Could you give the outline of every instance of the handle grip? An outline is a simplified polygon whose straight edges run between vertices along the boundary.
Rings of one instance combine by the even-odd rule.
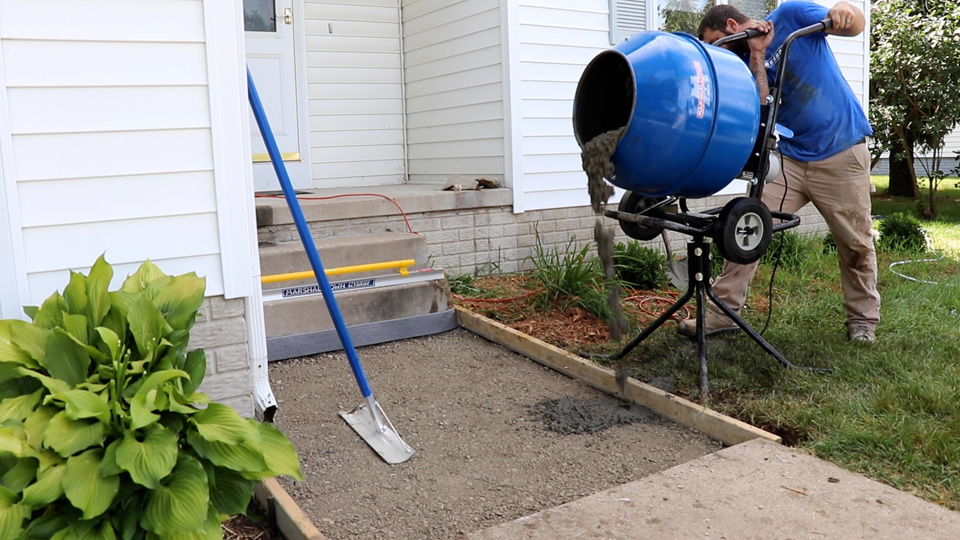
[[[756,29],[748,29],[748,30],[734,34],[728,35],[713,42],[713,46],[721,46],[728,43],[745,39],[753,38],[764,34],[766,33]]]

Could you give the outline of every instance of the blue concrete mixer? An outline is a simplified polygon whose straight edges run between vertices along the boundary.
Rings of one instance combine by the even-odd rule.
[[[755,262],[765,253],[774,232],[799,225],[799,217],[770,211],[761,200],[764,182],[776,177],[779,167],[775,157],[777,118],[780,96],[778,81],[783,79],[787,62],[781,60],[768,103],[761,104],[755,79],[742,59],[721,46],[759,34],[753,30],[721,38],[710,46],[687,34],[650,31],[637,33],[618,45],[597,55],[585,68],[575,94],[572,118],[575,137],[582,149],[598,137],[622,132],[610,157],[614,172],[605,179],[625,191],[616,212],[608,210],[604,214],[618,220],[623,231],[631,238],[650,241],[667,228],[692,236],[711,237],[725,259],[744,264]],[[687,212],[686,199],[713,196],[737,177],[749,181],[749,196],[735,198],[722,208],[698,213]],[[791,33],[783,42],[783,59],[795,39],[830,28],[829,19]],[[664,211],[678,206],[682,212]],[[773,217],[781,222],[774,228]]]
[[[612,184],[632,192],[652,197],[671,195],[690,198],[707,197],[721,190],[741,173],[756,142],[760,123],[760,102],[756,83],[746,64],[734,54],[724,49],[704,44],[688,34],[649,31],[635,34],[626,41],[596,56],[585,69],[576,92],[573,113],[574,133],[581,147],[599,134],[626,126],[625,131],[611,160],[617,172],[609,180]]]
[[[597,55],[586,67],[576,90],[573,114],[574,133],[581,148],[598,139],[597,147],[609,152],[614,171],[605,180],[625,190],[617,210],[604,210],[603,215],[617,220],[628,237],[649,241],[667,229],[691,236],[687,246],[688,291],[614,355],[601,355],[611,363],[619,361],[691,299],[696,298],[698,355],[700,360],[701,396],[707,396],[704,314],[707,298],[752,339],[787,368],[829,372],[829,368],[799,367],[790,363],[711,290],[711,239],[725,259],[744,264],[756,261],[767,251],[772,233],[798,226],[801,218],[793,214],[770,211],[761,199],[764,182],[776,176],[771,158],[776,148],[776,120],[789,49],[795,39],[831,28],[829,19],[791,33],[783,42],[777,72],[767,104],[761,104],[756,84],[744,61],[720,46],[760,34],[755,30],[723,37],[712,45],[703,44],[691,36],[652,31],[635,34],[626,41]],[[690,212],[685,200],[713,195],[735,178],[744,178],[750,185],[747,196],[734,198],[721,208]]]

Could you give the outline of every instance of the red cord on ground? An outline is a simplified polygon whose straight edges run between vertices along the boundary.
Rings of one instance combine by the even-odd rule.
[[[648,294],[637,294],[637,291],[631,291],[631,295],[624,299],[624,301],[632,302],[642,312],[654,318],[658,318],[663,312],[655,312],[643,306],[650,302],[654,302],[663,307],[667,307],[675,302],[680,295],[680,292],[662,291],[660,295]],[[682,318],[679,316],[680,310],[670,318],[680,320],[692,317],[689,306],[684,305],[681,310],[684,314]]]
[[[526,294],[518,296],[506,298],[495,298],[491,299],[481,298],[467,298],[454,293],[451,295],[456,299],[462,301],[471,302],[494,303],[503,303],[515,301],[527,298],[540,292],[538,289]]]
[[[413,230],[411,225],[405,213],[397,201],[390,197],[385,195],[373,193],[351,193],[326,196],[297,196],[297,200],[324,200],[345,197],[357,197],[359,196],[384,198],[394,204],[400,213],[407,227],[408,231],[412,234],[420,234]],[[285,198],[281,195],[254,194],[258,198]]]

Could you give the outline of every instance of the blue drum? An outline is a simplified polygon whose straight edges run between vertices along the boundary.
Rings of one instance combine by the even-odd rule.
[[[754,147],[760,127],[760,101],[756,83],[745,62],[727,50],[702,43],[689,34],[648,31],[633,35],[630,39],[596,56],[584,70],[575,95],[573,121],[575,136],[581,148],[599,134],[625,127],[612,158],[615,174],[609,180],[613,185],[649,197],[670,196],[700,198],[715,194],[741,173]]]

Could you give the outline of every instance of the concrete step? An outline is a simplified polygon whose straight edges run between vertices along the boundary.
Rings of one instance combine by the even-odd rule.
[[[314,240],[323,265],[327,269],[397,260],[415,259],[415,268],[424,268],[427,264],[427,248],[425,238],[419,235],[399,232],[387,232],[382,233],[339,236]],[[302,242],[296,241],[261,246],[259,250],[262,276],[312,270]],[[331,277],[331,281],[342,279],[352,279],[382,275],[388,271],[380,270],[360,273],[353,273],[340,277]],[[279,285],[288,286],[315,283],[312,278],[307,280],[285,282]],[[276,288],[279,284],[264,284],[265,289]]]
[[[394,232],[325,238],[315,242],[324,267],[328,269],[398,260],[412,259],[416,262],[410,269],[415,275],[403,278],[396,269],[368,271],[328,277],[331,283],[365,281],[372,278],[377,285],[337,292],[334,297],[356,347],[445,331],[457,326],[449,288],[442,275],[423,278],[424,273],[415,271],[427,268],[427,252],[425,239],[418,235]],[[343,348],[322,295],[300,296],[272,300],[276,295],[268,291],[317,285],[313,277],[308,279],[264,284],[265,297],[264,309],[269,361],[319,353]],[[261,272],[263,276],[311,270],[309,261],[300,241],[260,247]]]

